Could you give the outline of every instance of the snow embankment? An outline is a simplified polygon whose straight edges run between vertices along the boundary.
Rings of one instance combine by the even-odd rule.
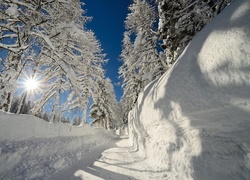
[[[0,111],[0,179],[46,179],[50,178],[62,170],[77,162],[88,155],[95,148],[99,148],[104,144],[117,138],[116,137],[113,132],[109,132],[102,129],[94,129],[88,126],[75,127],[68,124],[56,123],[48,123],[38,118],[27,115],[20,115],[10,114]]]
[[[0,130],[1,128],[0,135],[1,140],[23,140],[31,138],[48,138],[62,136],[83,136],[87,134],[88,135],[96,135],[96,134],[105,132],[105,130],[103,129],[97,129],[93,130],[93,128],[89,126],[80,126],[80,127],[69,125],[71,124],[55,123],[48,123],[41,119],[30,115],[24,115],[10,114],[3,112],[0,111]]]
[[[247,0],[236,0],[203,29],[193,40],[179,58],[173,67],[167,72],[160,79],[149,84],[140,95],[137,103],[133,110],[129,113],[129,122],[130,140],[137,148],[140,155],[146,158],[149,165],[155,170],[162,171],[162,179],[200,179],[204,180],[225,179],[250,179],[250,2]]]

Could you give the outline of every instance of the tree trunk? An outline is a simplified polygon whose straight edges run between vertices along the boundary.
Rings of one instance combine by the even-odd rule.
[[[83,106],[82,113],[82,117],[80,125],[83,125],[87,123],[86,117],[87,113],[87,106],[85,106],[84,108]]]
[[[12,93],[10,91],[7,95],[5,103],[3,104],[1,108],[2,108],[3,111],[10,112],[11,104]]]
[[[17,114],[21,114],[23,111],[25,104],[27,95],[27,91],[26,93],[25,91],[21,98],[17,113]]]
[[[55,122],[56,117],[58,109],[60,97],[60,89],[57,89],[55,96],[53,107],[51,117],[50,122]]]

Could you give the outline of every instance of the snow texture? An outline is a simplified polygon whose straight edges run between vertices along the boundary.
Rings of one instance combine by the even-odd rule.
[[[12,16],[17,17],[19,16],[18,7],[16,4],[11,4],[11,5],[6,11],[6,13]]]
[[[236,0],[203,29],[193,40],[178,59],[174,66],[158,80],[149,84],[139,96],[137,104],[129,114],[129,122],[130,140],[137,149],[140,156],[146,159],[148,165],[150,165],[154,171],[162,172],[161,179],[200,179],[204,180],[221,179],[250,179],[249,157],[250,151],[250,44],[250,2],[246,0]]]
[[[182,179],[217,180],[232,180],[239,179],[246,180],[250,179],[250,81],[250,2],[246,0],[236,0],[228,7],[197,35],[178,59],[174,66],[159,79],[149,84],[139,96],[137,104],[129,114],[129,139],[125,139],[117,143],[117,147],[107,150],[100,155],[101,150],[107,148],[110,141],[114,136],[99,129],[95,131],[88,126],[78,127],[72,127],[67,125],[47,123],[37,118],[25,115],[14,115],[0,112],[0,179],[89,179],[93,180],[102,179],[116,180],[137,179],[157,179],[178,180]],[[99,159],[91,164],[95,158]]]
[[[27,115],[17,115],[5,113],[0,110],[0,179],[11,179],[15,180],[22,179],[49,179],[59,172],[77,162],[92,153],[93,149],[98,147],[100,150],[103,144],[108,144],[116,139],[116,137],[113,133],[100,129],[94,129],[88,126],[84,126],[78,127],[67,124],[55,123],[50,123],[35,117]]]

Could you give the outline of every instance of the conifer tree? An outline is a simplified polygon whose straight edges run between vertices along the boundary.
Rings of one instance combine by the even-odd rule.
[[[162,47],[165,51],[169,64],[173,64],[179,55],[184,49],[191,40],[211,19],[225,8],[232,0],[208,0],[210,1],[202,0],[178,0],[174,1],[164,0],[156,0],[158,5],[159,19],[158,32],[159,30],[160,39],[163,40]]]
[[[127,16],[125,23],[126,31],[124,34],[123,45],[122,52],[120,56],[123,64],[119,69],[119,73],[122,80],[122,86],[124,90],[122,99],[122,103],[127,103],[122,105],[124,113],[128,113],[136,102],[139,94],[148,83],[153,80],[160,77],[167,69],[168,67],[166,60],[160,56],[157,50],[157,44],[158,38],[154,26],[157,16],[155,7],[145,0],[134,0],[132,4],[129,7],[130,12]]]

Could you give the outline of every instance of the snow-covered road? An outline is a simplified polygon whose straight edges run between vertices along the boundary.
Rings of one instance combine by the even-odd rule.
[[[97,159],[101,157],[101,153],[107,148],[114,147],[117,140],[113,139],[105,142],[92,141],[88,141],[89,137],[59,137],[57,138],[48,138],[32,139],[20,141],[0,141],[1,150],[0,161],[0,179],[34,179],[38,178],[47,179],[69,179],[70,175],[74,176],[74,172],[80,168],[85,168],[93,163]]]
[[[94,149],[91,149],[89,153],[88,153],[81,159],[75,162],[71,166],[67,167],[56,174],[48,178],[48,179],[69,180],[75,179],[79,179],[78,174],[79,169],[83,169],[84,170],[88,168],[89,166],[93,165],[94,162],[102,156],[102,152],[107,149],[114,147],[115,147],[115,142],[117,141],[113,139],[111,140],[93,148]]]
[[[117,141],[117,137],[113,131],[107,131],[103,129],[94,129],[89,126],[74,127],[68,124],[58,123],[48,123],[38,118],[27,115],[19,115],[11,114],[0,111],[0,179],[16,180],[31,179],[55,179],[59,172],[71,173],[68,168],[78,163],[79,166],[86,167],[94,162],[98,158],[101,156],[101,152],[108,148],[113,147]]]
[[[153,170],[147,164],[146,159],[139,157],[135,148],[135,147],[131,146],[127,137],[122,137],[122,140],[118,142],[116,147],[105,150],[102,154],[102,156],[91,165],[87,167],[83,166],[79,162],[78,170],[73,173],[75,177],[71,176],[71,179],[80,179],[84,180],[88,179],[95,180],[130,180],[141,179],[145,180],[154,179],[162,179],[162,172],[151,171]],[[61,179],[67,179],[66,177]]]

